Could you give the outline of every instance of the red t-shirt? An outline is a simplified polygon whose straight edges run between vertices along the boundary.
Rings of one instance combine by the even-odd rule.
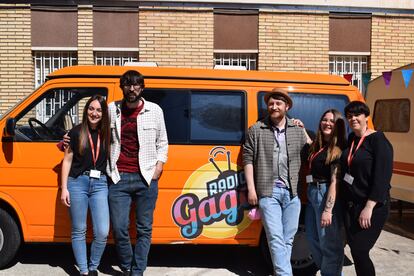
[[[135,108],[130,109],[123,102],[121,109],[121,149],[119,158],[117,162],[117,167],[120,173],[121,172],[135,173],[140,171],[139,166],[138,160],[139,144],[137,130],[137,118],[144,106],[143,102],[139,102],[141,103]]]

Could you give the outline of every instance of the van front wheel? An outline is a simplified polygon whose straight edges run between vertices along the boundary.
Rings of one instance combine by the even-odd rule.
[[[0,269],[4,267],[10,263],[10,262],[15,256],[20,246],[21,240],[20,232],[18,227],[14,219],[4,210],[0,208]]]

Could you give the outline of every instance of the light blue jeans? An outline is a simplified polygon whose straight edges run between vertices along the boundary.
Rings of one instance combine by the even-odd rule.
[[[76,178],[68,177],[68,190],[70,194],[70,201],[71,205],[69,209],[72,222],[72,246],[75,258],[81,274],[88,273],[89,270],[97,270],[103,253],[105,248],[109,229],[108,189],[106,176],[102,175],[98,180],[85,175],[81,175]],[[92,220],[93,228],[93,240],[91,246],[90,260],[88,266],[87,257],[86,241],[87,219],[88,208],[89,208]]]
[[[275,275],[282,276],[292,276],[292,268],[290,263],[293,240],[298,228],[299,218],[301,206],[300,200],[297,196],[292,199],[291,200],[289,191],[286,188],[274,187],[272,197],[263,197],[259,199],[259,204],[262,218],[262,222],[265,230],[274,270]]]
[[[328,188],[327,184],[321,184],[319,185],[308,185],[307,195],[308,197],[308,203],[306,211],[305,220],[306,235],[309,242],[310,247],[315,264],[320,268],[322,276],[336,276],[341,274],[343,264],[344,252],[341,227],[342,225],[340,210],[340,204],[335,204],[332,214],[332,222],[330,226],[322,228],[321,225],[321,217],[325,206]]]

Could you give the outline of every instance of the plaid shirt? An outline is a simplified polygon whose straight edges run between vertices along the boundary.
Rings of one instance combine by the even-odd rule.
[[[149,185],[154,174],[157,161],[160,161],[164,163],[167,161],[168,141],[164,119],[163,112],[161,108],[157,104],[147,101],[142,98],[144,102],[144,107],[137,117],[137,130],[139,145],[139,149],[138,156],[140,172],[147,183]],[[120,141],[121,137],[121,110],[120,101],[110,103],[108,108],[110,121],[111,135],[110,159],[107,165],[107,173],[114,184],[118,183],[120,179],[120,175],[116,164],[120,155],[121,145]]]
[[[259,197],[271,197],[274,185],[273,164],[273,152],[275,141],[274,133],[268,117],[256,123],[250,127],[243,148],[243,165],[252,164],[254,169],[254,178],[256,190]],[[288,179],[290,192],[292,197],[297,196],[299,181],[299,172],[301,164],[301,153],[306,143],[306,137],[303,129],[294,125],[292,120],[288,119],[286,126],[286,139],[288,159]]]

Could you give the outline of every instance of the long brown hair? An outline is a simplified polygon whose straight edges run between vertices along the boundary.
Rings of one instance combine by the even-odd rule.
[[[109,152],[110,142],[109,119],[108,110],[108,106],[104,97],[100,95],[93,95],[87,102],[84,108],[83,113],[81,126],[79,138],[79,146],[78,150],[80,155],[83,155],[85,149],[89,147],[89,140],[88,136],[89,126],[88,113],[88,109],[91,103],[96,100],[100,103],[102,111],[102,117],[98,125],[98,129],[101,141],[107,153]]]
[[[323,113],[319,121],[318,130],[314,141],[311,146],[310,151],[310,155],[311,155],[319,151],[322,147],[327,146],[327,157],[324,164],[330,164],[334,160],[340,157],[342,151],[345,147],[346,140],[345,135],[346,130],[345,129],[345,123],[344,119],[342,115],[338,110],[334,109],[329,109]],[[332,134],[329,142],[325,142],[323,138],[323,134],[321,128],[321,123],[324,117],[327,113],[332,113],[334,117],[334,122],[335,122]]]

